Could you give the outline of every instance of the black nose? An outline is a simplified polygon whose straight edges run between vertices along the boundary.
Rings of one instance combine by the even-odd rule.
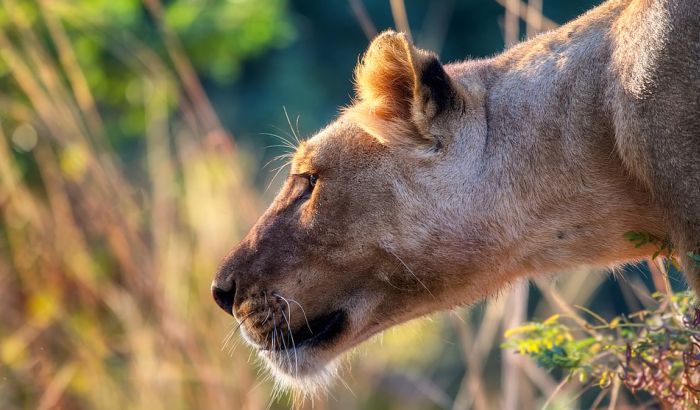
[[[229,314],[233,316],[233,310],[232,312],[236,291],[236,287],[234,283],[229,290],[225,290],[215,284],[213,284],[211,289],[212,295],[215,301],[219,307]]]

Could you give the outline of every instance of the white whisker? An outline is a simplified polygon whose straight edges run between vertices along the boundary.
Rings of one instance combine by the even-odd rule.
[[[286,107],[283,106],[283,108],[287,122],[294,137],[297,144],[297,145],[301,143],[300,139],[297,133],[295,132],[293,127],[292,126]]]
[[[280,339],[282,340],[282,344],[287,357],[287,361],[290,367],[291,367],[291,357],[289,353],[289,350],[286,344],[284,332],[280,329]],[[283,317],[284,317],[284,312],[281,312]],[[288,328],[288,332],[291,332],[290,328],[289,330]],[[286,316],[285,319],[286,321]]]
[[[307,327],[312,334],[313,334],[313,332],[311,328],[306,314],[304,309],[301,305],[300,303],[295,300],[290,298],[288,299],[278,294],[272,294],[275,296],[280,298],[287,303],[288,307],[290,311],[290,321],[291,319],[291,308],[289,304],[289,302],[295,303],[301,310],[305,320]]]
[[[395,257],[408,271],[418,282],[431,296],[435,297],[432,293],[411,269],[398,255],[391,250],[387,249],[387,251]]]
[[[299,125],[300,115],[297,115],[296,120],[296,134],[299,135],[301,134],[299,130]]]
[[[291,141],[290,141],[283,137],[277,134],[269,133],[259,133],[260,135],[264,135],[273,137],[277,139],[283,144],[284,144],[284,147],[289,148],[293,150],[296,150],[297,146]]]
[[[231,331],[227,334],[222,343],[221,351],[223,352],[224,350],[232,339],[235,334],[240,328],[244,323],[254,312],[251,312],[246,315],[243,318],[240,323],[235,324]]]
[[[283,169],[290,164],[289,162],[285,162],[284,164],[277,169],[273,177],[268,185],[265,190],[265,192],[267,192],[274,182],[279,174],[282,170]]]
[[[284,311],[281,311],[282,315],[286,322],[287,323],[288,333],[290,337],[295,358],[295,376],[298,377],[298,354],[296,348],[290,321],[291,317],[291,310],[290,313],[289,320],[284,313]]]

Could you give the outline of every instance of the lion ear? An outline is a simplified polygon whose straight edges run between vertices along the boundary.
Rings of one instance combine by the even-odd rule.
[[[358,118],[360,125],[384,144],[431,144],[435,142],[431,130],[432,125],[436,118],[454,106],[459,99],[459,92],[434,53],[416,48],[412,45],[405,34],[387,31],[374,39],[355,70],[355,81],[358,101],[351,109]]]

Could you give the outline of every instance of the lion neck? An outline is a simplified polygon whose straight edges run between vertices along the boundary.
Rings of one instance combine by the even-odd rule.
[[[508,282],[516,276],[572,269],[581,265],[607,266],[644,257],[650,250],[636,248],[623,237],[627,231],[642,231],[663,235],[658,223],[659,215],[652,207],[649,192],[627,172],[617,152],[611,102],[607,95],[613,79],[610,73],[610,51],[607,34],[614,16],[614,9],[606,7],[558,29],[512,48],[494,59],[453,65],[450,70],[463,84],[480,78],[487,92],[484,101],[486,134],[482,144],[479,177],[469,181],[471,193],[459,204],[462,220],[451,232],[456,247],[461,242],[475,243],[480,235],[489,235],[480,240],[489,244],[478,248],[494,250],[482,253],[481,266],[499,270]],[[496,225],[499,229],[477,230],[472,227]]]

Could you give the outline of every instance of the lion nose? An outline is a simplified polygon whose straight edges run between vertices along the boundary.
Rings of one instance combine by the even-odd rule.
[[[215,283],[212,284],[211,291],[213,297],[218,306],[222,309],[227,313],[233,316],[233,309],[234,301],[236,293],[236,287],[235,282],[232,281],[232,283],[229,289],[225,289],[224,286],[220,286]]]

